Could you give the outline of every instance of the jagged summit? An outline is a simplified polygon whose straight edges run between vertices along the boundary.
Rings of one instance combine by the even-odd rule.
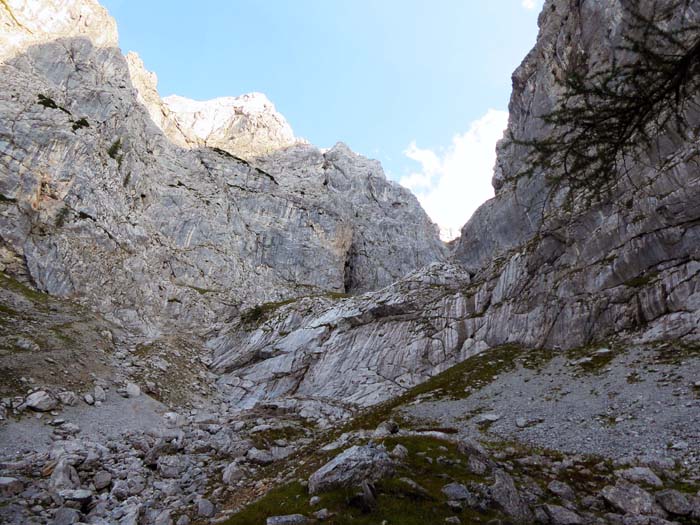
[[[234,97],[222,97],[205,101],[197,101],[175,95],[165,97],[162,101],[170,113],[170,118],[190,146],[201,146],[216,147],[245,158],[253,158],[301,142],[295,137],[291,127],[283,116],[277,112],[271,101],[263,93],[252,93]]]

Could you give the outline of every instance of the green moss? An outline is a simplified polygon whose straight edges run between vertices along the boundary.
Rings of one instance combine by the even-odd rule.
[[[50,300],[48,295],[33,289],[11,278],[4,273],[0,271],[0,288],[6,289],[21,295],[34,302],[45,304]]]
[[[604,353],[597,353],[604,347],[600,345],[588,345],[567,351],[566,354],[572,361],[577,362],[577,366],[583,371],[592,374],[598,374],[602,373],[609,363],[613,361],[617,354],[617,349],[611,346],[606,347],[611,351]]]
[[[123,154],[121,153],[122,147],[122,143],[121,138],[118,138],[110,147],[107,151],[108,155],[113,159],[117,161],[118,167],[121,167],[122,162],[123,158]]]
[[[49,109],[57,109],[62,111],[67,114],[71,115],[71,112],[65,108],[56,104],[56,102],[51,98],[41,94],[39,94],[37,103]]]
[[[691,342],[673,341],[671,342],[660,343],[654,346],[655,353],[654,362],[660,364],[664,364],[679,365],[691,358],[700,358],[700,343],[696,342]]]
[[[72,128],[74,132],[75,131],[82,128],[86,128],[89,127],[89,123],[86,118],[82,118],[78,120],[73,122]]]
[[[293,441],[307,435],[307,431],[304,427],[295,425],[286,425],[284,426],[276,427],[251,434],[251,439],[257,448],[268,448],[273,445],[276,440],[284,439],[289,441]]]
[[[56,227],[59,228],[63,227],[66,221],[70,215],[70,209],[64,205],[58,212],[55,217],[54,222]]]
[[[264,303],[256,306],[246,311],[241,314],[241,321],[245,324],[252,324],[257,323],[268,317],[272,313],[282,306],[293,303],[297,299],[289,299],[281,301]]]
[[[355,502],[356,488],[334,490],[319,495],[321,500],[318,506],[313,509],[308,505],[309,496],[307,490],[297,481],[272,490],[263,498],[247,507],[227,521],[227,525],[247,525],[264,524],[267,517],[275,515],[300,513],[309,516],[314,509],[326,508],[335,515],[325,523],[337,525],[376,525],[385,520],[391,524],[414,525],[425,525],[431,523],[442,523],[448,517],[456,514],[446,506],[446,498],[441,492],[442,487],[451,481],[466,483],[485,483],[485,478],[471,474],[467,469],[465,459],[457,450],[454,444],[431,437],[402,437],[385,439],[385,444],[389,449],[400,443],[408,449],[408,456],[391,477],[378,481],[375,485],[377,506],[373,509],[362,509]],[[463,523],[484,523],[496,517],[496,512],[481,513],[468,509],[458,514]],[[424,490],[417,490],[400,479],[405,476],[420,485]]]
[[[624,283],[627,287],[639,288],[647,285],[654,281],[658,275],[658,272],[649,272],[651,273],[641,275],[629,280]]]

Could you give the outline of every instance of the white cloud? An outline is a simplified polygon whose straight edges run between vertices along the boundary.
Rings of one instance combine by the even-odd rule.
[[[449,240],[459,235],[459,230],[481,204],[493,196],[491,181],[495,159],[495,146],[507,125],[508,112],[490,109],[483,117],[471,123],[467,133],[455,135],[451,144],[443,153],[419,148],[413,141],[403,153],[421,165],[421,169],[401,179],[400,183],[415,193],[421,204],[433,221],[440,226],[443,239]]]
[[[522,0],[522,5],[525,9],[532,10],[541,8],[543,1],[544,0]]]

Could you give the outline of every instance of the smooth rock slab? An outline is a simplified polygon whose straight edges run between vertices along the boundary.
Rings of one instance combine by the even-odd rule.
[[[388,475],[393,471],[394,463],[383,447],[361,446],[356,445],[346,450],[312,474],[309,480],[309,491],[312,495],[339,487],[347,487],[360,484],[364,481],[374,482]]]
[[[289,515],[268,517],[266,521],[266,525],[305,525],[309,523],[309,519],[300,514],[292,514],[294,515]]]

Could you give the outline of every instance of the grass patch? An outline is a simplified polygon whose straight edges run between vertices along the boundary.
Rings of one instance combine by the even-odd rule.
[[[465,523],[485,523],[499,515],[494,511],[479,512],[469,508],[457,514],[446,506],[446,497],[440,492],[443,486],[453,481],[467,484],[487,482],[486,478],[471,474],[467,469],[465,459],[457,450],[454,444],[431,437],[416,436],[389,438],[384,442],[389,450],[399,443],[408,449],[408,457],[396,470],[393,476],[379,481],[375,484],[377,505],[372,509],[364,509],[356,503],[357,488],[339,489],[320,494],[320,503],[315,508],[310,508],[308,490],[297,481],[276,488],[226,521],[226,525],[249,525],[264,524],[268,516],[291,514],[302,514],[308,516],[315,510],[326,508],[335,515],[324,523],[336,525],[376,525],[385,520],[390,524],[419,525],[444,522],[445,518],[456,515]],[[402,481],[402,477],[409,478],[420,485],[425,491],[417,490]]]
[[[573,360],[577,367],[587,373],[594,374],[598,374],[602,373],[607,365],[613,361],[617,354],[616,350],[611,346],[604,347],[603,345],[589,345],[567,351],[566,356]],[[608,348],[609,352],[602,352],[600,351]]]
[[[82,118],[76,121],[73,121],[72,127],[73,131],[77,131],[79,129],[86,128],[90,127],[89,123],[86,118]]]
[[[651,283],[655,280],[658,275],[658,272],[649,272],[651,273],[641,275],[629,280],[624,283],[624,285],[629,287],[638,288],[645,286]]]
[[[292,425],[284,425],[286,426],[275,427],[257,432],[253,433],[250,437],[256,447],[260,449],[272,447],[275,441],[280,440],[294,441],[307,435],[306,431],[302,426]]]
[[[49,109],[57,109],[62,111],[65,113],[70,115],[72,113],[64,107],[58,105],[53,99],[42,94],[39,94],[37,103],[42,106]]]
[[[653,359],[654,363],[659,364],[679,365],[688,359],[693,358],[700,358],[700,343],[694,342],[687,342],[675,341],[660,344],[654,348],[655,354]]]
[[[45,304],[50,300],[48,295],[33,289],[13,279],[2,272],[0,272],[0,287],[21,295],[34,302]]]
[[[280,307],[290,304],[296,301],[296,299],[289,299],[281,301],[264,303],[256,306],[246,311],[241,314],[241,322],[245,324],[251,324],[258,323],[266,318]]]
[[[123,153],[121,153],[122,147],[122,143],[121,138],[118,138],[110,147],[107,151],[108,155],[113,159],[117,161],[118,167],[120,168],[122,163],[123,157]]]

